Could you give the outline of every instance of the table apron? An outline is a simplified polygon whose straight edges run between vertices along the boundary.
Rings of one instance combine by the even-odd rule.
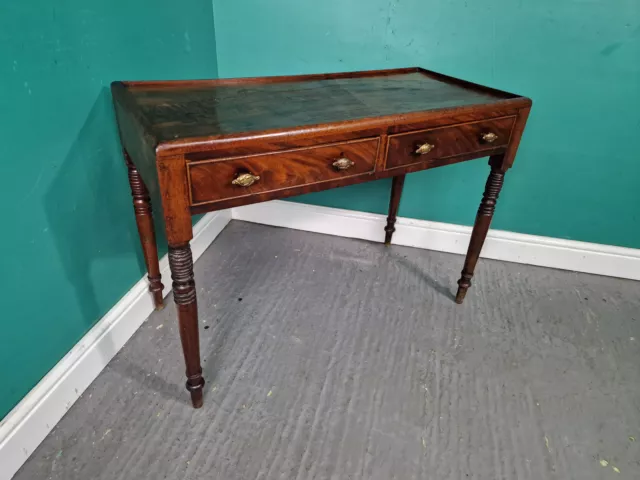
[[[398,167],[335,180],[326,181],[251,194],[192,205],[190,208],[192,215],[200,214],[209,212],[276,199],[281,199],[304,194],[373,181],[419,171],[426,170],[438,167],[490,156],[504,154],[508,146],[503,146],[478,152],[435,159],[430,159],[426,161]]]

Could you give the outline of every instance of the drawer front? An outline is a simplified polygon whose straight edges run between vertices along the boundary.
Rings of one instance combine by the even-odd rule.
[[[512,128],[516,117],[512,116],[489,120],[394,135],[390,135],[386,165],[387,169],[426,161],[430,159],[439,159],[489,150],[505,146],[509,143]]]
[[[226,199],[273,191],[373,173],[380,139],[374,138],[317,147],[293,150],[277,153],[251,156],[237,159],[202,161],[188,163],[192,206]]]

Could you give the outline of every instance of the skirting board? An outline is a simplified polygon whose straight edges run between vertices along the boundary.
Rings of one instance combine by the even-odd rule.
[[[0,480],[9,480],[67,411],[153,311],[154,307],[145,276],[124,296],[24,398],[0,423]],[[194,260],[198,259],[231,219],[231,212],[227,210],[205,215],[194,227],[194,237],[191,243]],[[163,295],[170,293],[171,285],[168,259],[166,255],[159,262],[165,288]]]
[[[490,230],[480,257],[519,263],[636,280],[640,280],[640,249],[635,249],[494,230]],[[257,223],[325,234],[383,242],[387,216],[283,201],[271,201],[232,209],[232,218]],[[470,240],[471,227],[398,217],[392,244],[459,254],[465,254]]]

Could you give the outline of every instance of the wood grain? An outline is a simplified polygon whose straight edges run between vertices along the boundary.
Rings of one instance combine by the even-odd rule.
[[[441,159],[434,159],[381,171],[377,170],[368,174],[352,176],[297,186],[288,187],[278,190],[255,193],[251,195],[227,198],[191,206],[191,214],[198,214],[276,199],[286,198],[298,195],[358,184],[438,167],[504,153],[505,147],[499,147],[490,150]]]
[[[391,168],[414,163],[423,162],[433,159],[443,159],[463,154],[483,151],[506,146],[509,142],[511,133],[515,120],[515,116],[501,118],[475,122],[408,133],[391,135],[389,141],[386,167]],[[416,150],[421,145],[426,143],[433,145],[433,149],[425,154],[417,154]],[[496,134],[498,138],[494,142],[489,143],[482,140],[482,135],[490,132]]]
[[[188,177],[186,163],[183,157],[160,157],[157,162],[157,171],[159,180],[167,240],[170,245],[179,246],[189,242],[193,237],[192,225],[189,207],[190,202],[189,195]]]
[[[501,169],[503,172],[510,168],[514,163],[516,154],[525,128],[530,111],[530,105],[529,107],[523,108],[518,111],[516,120],[509,145],[502,163]]]
[[[285,188],[348,178],[373,172],[380,139],[371,139],[320,147],[295,150],[274,154],[251,156],[234,160],[203,162],[189,164],[191,187],[192,205],[197,205],[217,200],[249,196],[259,193],[277,191]],[[247,187],[232,185],[232,180],[242,173],[249,173],[261,177],[256,183]],[[346,170],[338,170],[331,165],[340,158],[346,158],[354,162],[353,166]]]

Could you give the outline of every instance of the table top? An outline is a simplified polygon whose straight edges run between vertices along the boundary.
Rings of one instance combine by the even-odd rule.
[[[127,97],[128,108],[143,122],[158,143],[188,139],[346,122],[353,120],[498,103],[522,97],[417,68],[346,73],[245,79],[144,82],[113,82],[114,97]]]

